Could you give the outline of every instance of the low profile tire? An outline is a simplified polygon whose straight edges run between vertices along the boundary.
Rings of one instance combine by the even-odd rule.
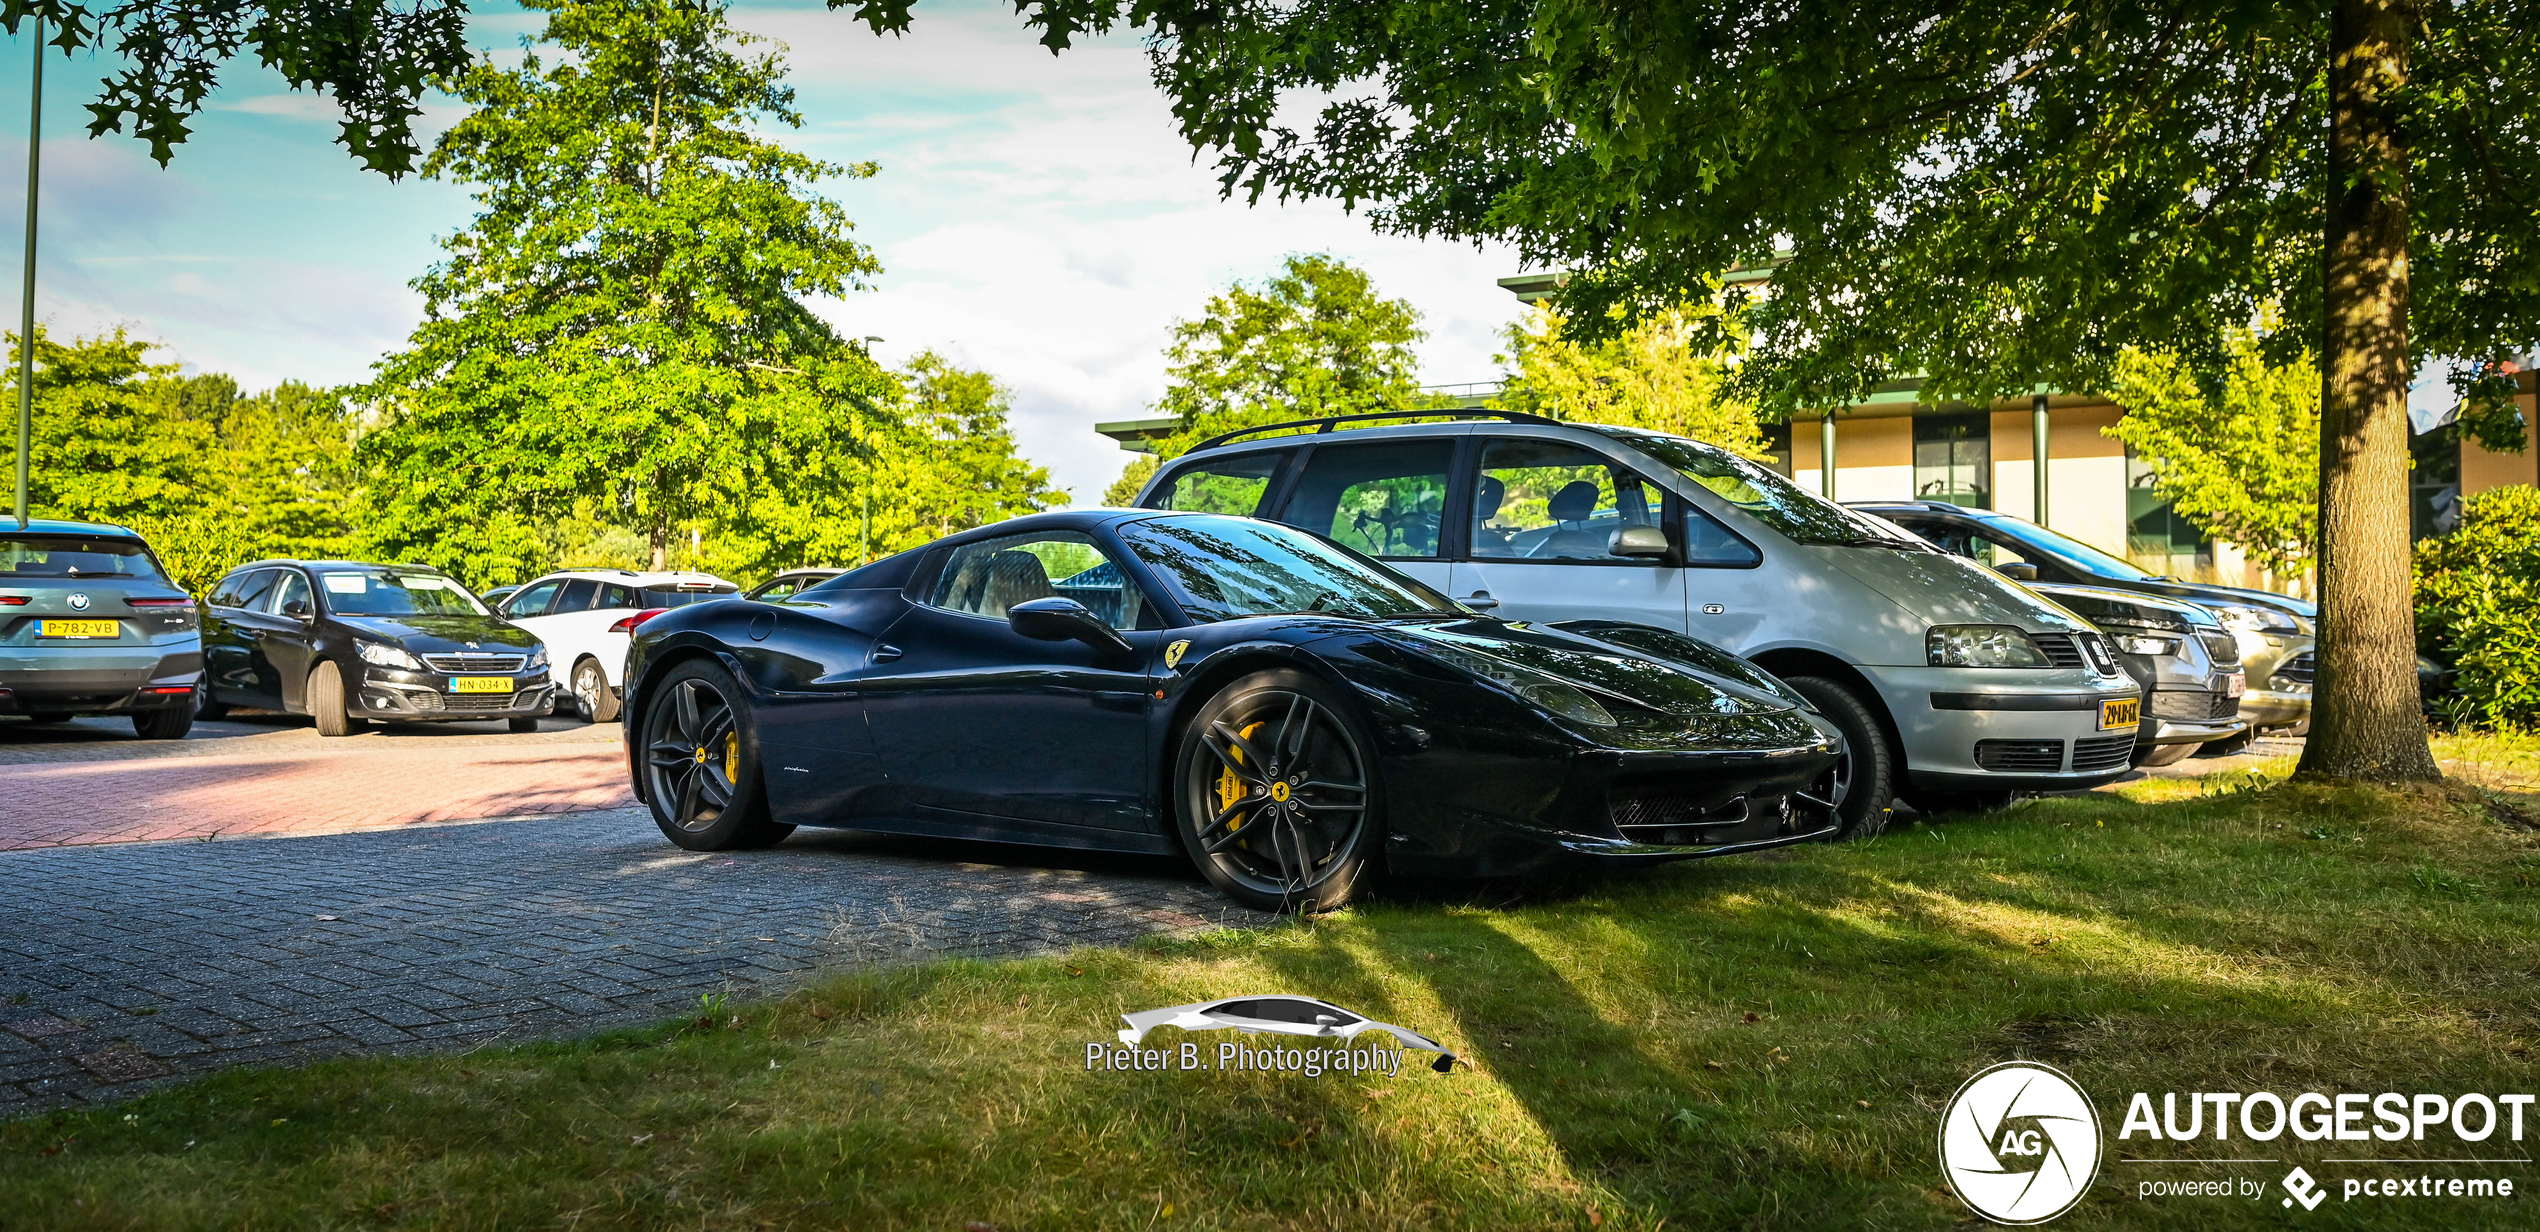
[[[228,704],[217,700],[207,682],[197,684],[194,696],[194,717],[201,720],[215,720],[225,715],[230,709]]]
[[[194,711],[187,706],[133,713],[132,720],[138,737],[147,740],[172,740],[185,738],[195,719]]]
[[[512,733],[519,734],[533,733],[537,731],[539,726],[539,720],[535,717],[514,717],[507,721],[508,730]]]
[[[1231,683],[1201,706],[1181,733],[1175,765],[1176,835],[1206,879],[1236,902],[1260,911],[1311,913],[1342,907],[1371,876],[1383,838],[1382,797],[1372,742],[1347,699],[1317,678],[1293,670],[1259,672]]]
[[[304,694],[319,735],[323,737],[342,737],[361,729],[362,723],[349,714],[346,692],[340,667],[332,661],[324,661],[312,672]]]
[[[2172,765],[2187,759],[2203,746],[2192,742],[2160,745],[2137,744],[2130,763],[2137,768],[2148,768]]]
[[[1810,701],[1843,736],[1846,747],[1836,773],[1843,784],[1834,812],[1838,823],[1837,838],[1870,838],[1886,829],[1895,792],[1897,763],[1875,711],[1849,685],[1825,677],[1794,676],[1785,678],[1785,683]]]
[[[650,705],[643,715],[646,786],[652,815],[665,835],[682,849],[716,851],[767,846],[784,839],[795,827],[773,821],[767,802],[754,724],[738,682],[719,665],[698,660],[671,669],[658,688],[648,686]]]
[[[1912,792],[1902,797],[1920,813],[1929,815],[1950,814],[1972,814],[1998,812],[2011,806],[2018,798],[2017,793],[2009,790],[1988,791],[1948,791]]]
[[[572,678],[572,688],[577,713],[587,722],[596,724],[614,721],[619,717],[620,700],[607,682],[604,670],[595,659],[585,658],[576,665]]]

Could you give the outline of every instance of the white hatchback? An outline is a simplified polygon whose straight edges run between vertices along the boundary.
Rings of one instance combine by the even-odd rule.
[[[606,722],[616,719],[622,695],[624,665],[633,630],[651,616],[669,608],[735,596],[738,586],[709,574],[690,572],[641,572],[619,569],[562,570],[536,578],[506,597],[499,610],[506,619],[534,633],[549,649],[553,670],[567,680],[576,711],[588,722]]]

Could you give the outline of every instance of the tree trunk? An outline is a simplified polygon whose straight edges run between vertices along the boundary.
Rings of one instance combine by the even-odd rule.
[[[2408,340],[2410,215],[2407,153],[2394,96],[2407,80],[2411,18],[2402,0],[2336,0],[2328,59],[2330,131],[2324,247],[2318,648],[2313,719],[2298,773],[2306,777],[2425,781],[2441,777],[2428,748],[2416,683],[2409,506],[2407,390],[2413,372]]]
[[[650,569],[656,572],[666,571],[668,561],[668,528],[666,523],[656,521],[650,531],[649,540],[651,556]]]

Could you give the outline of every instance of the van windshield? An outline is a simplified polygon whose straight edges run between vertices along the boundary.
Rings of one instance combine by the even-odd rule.
[[[1913,551],[1936,550],[1884,521],[1863,515],[1809,492],[1763,466],[1710,445],[1683,438],[1596,425],[1582,425],[1652,456],[1793,542],[1822,545],[1887,547]]]
[[[2097,577],[2131,581],[2149,581],[2154,575],[2136,565],[2091,546],[2032,523],[2006,517],[1981,519],[1987,529],[2003,534],[2024,546],[2055,558],[2076,572]]]

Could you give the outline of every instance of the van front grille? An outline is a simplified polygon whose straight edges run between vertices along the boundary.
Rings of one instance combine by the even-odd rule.
[[[1977,765],[1984,770],[2000,772],[2046,773],[2059,772],[2062,768],[2064,742],[2060,740],[2019,740],[1989,739],[1976,742],[1974,756]]]
[[[2278,667],[2273,675],[2306,685],[2313,684],[2315,675],[2315,653],[2307,650]]]
[[[513,674],[519,672],[527,656],[516,654],[475,653],[455,653],[423,655],[423,659],[434,671],[449,674]]]
[[[2072,635],[2067,633],[2036,633],[2031,636],[2053,666],[2059,668],[2076,668],[2084,665],[2084,658]]]
[[[2199,722],[2228,719],[2236,716],[2239,707],[2236,700],[2220,692],[2165,690],[2152,694],[2149,713],[2155,718]]]
[[[2077,772],[2099,771],[2125,766],[2130,760],[2136,741],[2136,733],[2129,732],[2119,735],[2079,739],[2074,742],[2072,771]]]

